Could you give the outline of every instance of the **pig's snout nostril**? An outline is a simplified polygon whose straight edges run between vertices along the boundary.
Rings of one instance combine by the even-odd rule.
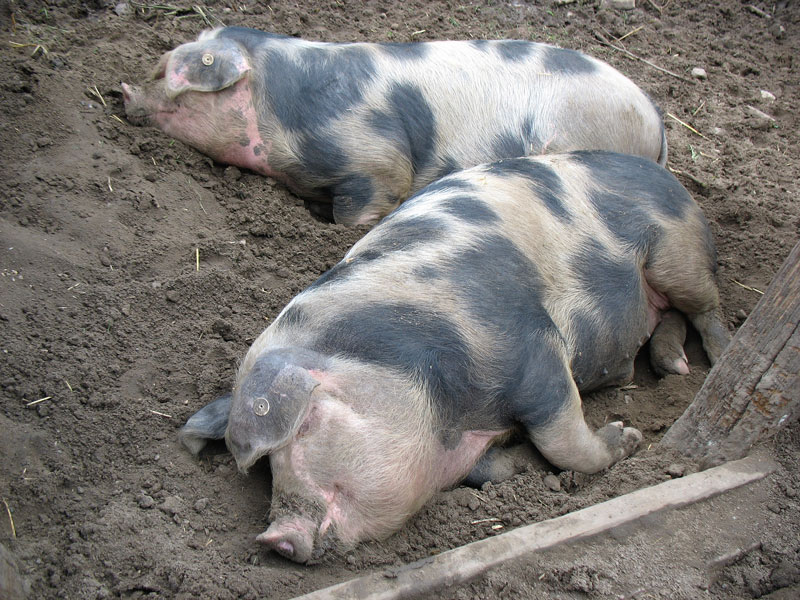
[[[121,87],[123,96],[123,99],[125,102],[129,102],[131,98],[130,89],[129,87],[125,82],[121,83]]]

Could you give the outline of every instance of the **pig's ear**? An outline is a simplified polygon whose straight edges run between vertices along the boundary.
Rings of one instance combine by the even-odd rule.
[[[229,416],[231,401],[231,393],[217,399],[194,414],[180,430],[178,436],[180,441],[192,454],[197,455],[206,444],[208,439],[220,439],[224,438]]]
[[[265,395],[255,400],[253,406],[253,410],[256,417],[263,420],[267,440],[272,451],[284,445],[296,434],[308,412],[312,392],[320,383],[318,379],[314,377],[308,369],[295,365],[287,365],[276,375]]]
[[[165,90],[168,97],[173,98],[186,91],[217,92],[232,85],[244,77],[251,69],[250,61],[241,47],[231,40],[213,39],[181,45],[171,52],[167,59],[164,72]]]

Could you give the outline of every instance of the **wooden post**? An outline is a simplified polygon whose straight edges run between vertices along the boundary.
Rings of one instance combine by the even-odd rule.
[[[761,299],[710,372],[693,402],[662,438],[661,444],[672,447],[699,461],[703,468],[745,456],[756,442],[771,435],[800,415],[800,249],[800,241],[790,253]]]

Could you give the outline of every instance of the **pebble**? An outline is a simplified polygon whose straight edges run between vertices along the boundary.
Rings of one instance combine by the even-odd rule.
[[[170,302],[176,303],[179,299],[179,297],[178,293],[174,290],[168,290],[165,295],[166,299]]]
[[[775,95],[770,92],[766,90],[760,90],[760,95],[763,101],[764,100],[770,102],[775,101],[776,98]]]
[[[602,4],[609,7],[620,10],[631,10],[635,8],[635,0],[603,0]]]
[[[208,498],[201,498],[195,502],[194,506],[194,510],[199,513],[202,513],[208,506],[210,502]]]
[[[223,175],[224,179],[231,181],[238,181],[242,177],[242,173],[237,167],[233,166],[229,166],[224,169]]]
[[[144,509],[148,509],[152,508],[155,504],[154,500],[150,495],[142,494],[137,498],[137,502],[140,508]]]
[[[691,76],[697,79],[701,80],[705,80],[707,79],[707,75],[706,71],[702,68],[698,67],[694,67],[691,72]]]
[[[177,515],[181,511],[182,507],[182,501],[179,497],[175,496],[167,496],[159,507],[161,511],[171,515]]]
[[[677,463],[673,463],[668,466],[666,471],[669,476],[673,478],[678,478],[684,476],[686,469],[685,465]]]
[[[477,510],[480,506],[480,502],[477,498],[473,496],[469,501],[468,505],[469,509],[473,511]]]
[[[556,492],[561,490],[561,486],[560,481],[557,477],[551,474],[547,474],[543,479],[543,482],[545,486],[551,490]]]
[[[107,255],[103,254],[102,254],[99,259],[101,264],[106,267],[108,267],[112,264],[110,259]]]
[[[735,315],[737,319],[741,322],[744,322],[747,318],[748,317],[747,312],[742,309],[738,309],[740,310],[737,310]]]

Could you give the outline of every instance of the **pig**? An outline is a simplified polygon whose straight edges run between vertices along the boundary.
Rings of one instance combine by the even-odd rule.
[[[235,26],[203,32],[195,42],[186,43],[163,55],[149,81],[143,87],[121,84],[127,118],[134,123],[151,124],[222,163],[236,165],[279,180],[317,207],[327,207],[328,217],[346,225],[373,224],[415,192],[450,172],[503,158],[586,149],[603,149],[637,155],[665,164],[668,152],[660,111],[639,87],[607,64],[576,51],[525,41],[447,41],[412,43],[320,43]]]
[[[570,153],[506,159],[446,176],[404,203],[356,243],[340,262],[293,299],[251,346],[239,368],[232,392],[193,415],[179,433],[184,444],[197,454],[207,439],[224,439],[242,471],[268,455],[273,483],[269,528],[256,539],[301,564],[318,558],[326,549],[391,535],[435,493],[465,480],[472,485],[513,475],[515,464],[503,442],[516,432],[558,468],[594,473],[631,454],[643,438],[638,430],[615,421],[593,432],[583,418],[580,392],[631,381],[636,351],[650,339],[660,372],[686,372],[688,367],[674,315],[687,316],[700,334],[710,362],[717,361],[730,336],[720,317],[714,244],[702,211],[671,173],[647,159],[603,151],[577,151]],[[658,328],[665,313],[665,331]]]

